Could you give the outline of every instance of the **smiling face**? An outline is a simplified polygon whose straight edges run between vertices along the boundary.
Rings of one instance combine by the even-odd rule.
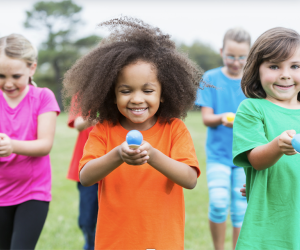
[[[25,61],[8,57],[0,53],[0,87],[4,94],[4,97],[8,100],[15,100],[22,99],[26,94],[28,90],[29,77],[33,76],[36,68],[36,63],[32,64],[29,68]]]
[[[243,42],[239,43],[232,40],[227,40],[223,49],[220,50],[221,57],[223,58],[223,62],[225,67],[223,72],[228,76],[232,78],[241,78],[243,69],[246,63],[246,59],[249,52],[250,48],[249,44],[247,42]]]
[[[289,108],[299,108],[299,102],[297,101],[297,97],[300,90],[300,46],[291,57],[286,60],[282,62],[277,63],[273,63],[269,61],[266,61],[261,64],[259,68],[259,74],[261,83],[263,88],[266,93],[266,99],[278,105],[283,106]]]
[[[152,64],[142,61],[138,61],[138,62],[125,66],[119,74],[115,88],[116,102],[118,109],[125,119],[121,120],[120,122],[123,127],[128,130],[136,129],[142,131],[151,128],[155,123],[157,119],[155,115],[160,105],[161,99],[161,84],[158,82],[156,70]]]

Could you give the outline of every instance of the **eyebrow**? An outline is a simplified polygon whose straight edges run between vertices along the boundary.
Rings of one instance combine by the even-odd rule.
[[[152,83],[148,83],[148,82],[142,85],[144,86],[142,87],[153,86],[155,87],[156,86]],[[118,89],[123,87],[128,88],[130,88],[130,86],[126,84],[123,84],[119,86]]]

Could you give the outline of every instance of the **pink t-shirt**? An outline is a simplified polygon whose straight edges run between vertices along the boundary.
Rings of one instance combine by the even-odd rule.
[[[49,155],[40,157],[34,157],[12,154],[7,157],[0,157],[0,206],[6,206],[15,205],[30,200],[51,201],[51,177],[50,160]],[[18,105],[14,108],[9,107],[0,89],[0,133],[4,133],[12,139],[25,141],[37,139],[37,120],[39,115],[51,111],[56,111],[58,115],[60,110],[54,95],[48,88],[38,88],[30,85],[28,93]]]

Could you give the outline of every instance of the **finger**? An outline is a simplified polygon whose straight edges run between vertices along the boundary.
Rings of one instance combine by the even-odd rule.
[[[127,159],[132,161],[141,159],[147,156],[147,152],[144,151],[144,152],[133,155],[124,155],[124,159]]]
[[[0,155],[1,157],[5,157],[9,155],[8,154],[7,151],[0,151]]]
[[[295,151],[289,151],[283,153],[286,155],[293,155],[298,154],[298,152],[294,150]]]
[[[287,130],[286,133],[287,133],[289,137],[293,138],[293,137],[296,133],[296,131],[294,130]]]
[[[280,145],[281,148],[289,149],[293,149],[293,147],[291,143],[291,139],[290,138],[286,140],[282,140],[282,141]]]
[[[246,184],[243,184],[243,187],[246,187]]]
[[[132,149],[128,147],[129,148],[124,148],[123,151],[124,153],[130,156],[132,156],[136,155],[140,153],[140,149]]]
[[[141,159],[134,160],[130,160],[126,161],[127,164],[132,165],[142,165],[146,163],[147,162],[147,158],[139,158]]]

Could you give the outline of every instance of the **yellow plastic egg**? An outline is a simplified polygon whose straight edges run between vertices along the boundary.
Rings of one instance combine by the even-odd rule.
[[[233,122],[235,118],[235,114],[227,114],[227,116],[226,117],[228,122]]]

